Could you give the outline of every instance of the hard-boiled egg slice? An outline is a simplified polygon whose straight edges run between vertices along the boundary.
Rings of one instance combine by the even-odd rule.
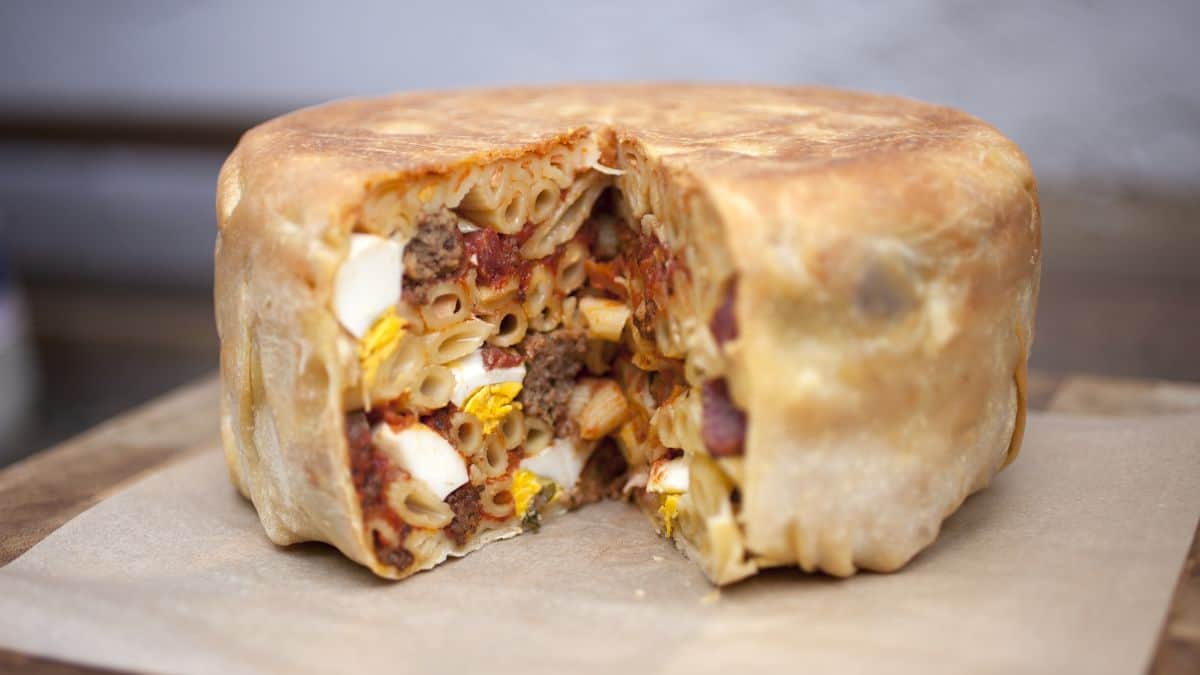
[[[423,482],[442,501],[453,491],[467,482],[468,478],[465,460],[440,434],[423,424],[416,423],[397,432],[385,423],[378,426],[372,434],[375,445],[386,453],[391,460],[406,471],[416,480]]]
[[[466,400],[463,410],[479,419],[483,427],[482,432],[485,436],[490,435],[511,412],[521,408],[521,404],[514,401],[521,390],[522,385],[518,382],[504,382],[482,386],[477,390]]]
[[[519,518],[523,518],[528,511],[530,506],[534,499],[544,488],[544,479],[524,468],[514,472],[510,491],[513,497],[515,515]]]
[[[355,338],[361,338],[386,311],[397,303],[400,297],[403,271],[402,246],[390,239],[368,234],[352,234],[350,238],[349,254],[336,273],[333,296],[333,309],[338,320]]]
[[[537,475],[551,480],[564,489],[569,490],[576,485],[586,462],[590,446],[579,447],[569,439],[558,439],[535,456],[525,458],[521,463],[521,468],[532,472]]]
[[[687,492],[689,484],[689,466],[687,457],[683,456],[675,459],[659,459],[652,465],[646,488],[648,492],[671,494],[681,494]]]
[[[666,537],[670,538],[674,531],[675,520],[678,516],[678,506],[680,498],[680,494],[667,494],[662,497],[662,502],[657,512],[663,521],[663,530]]]
[[[405,332],[406,322],[396,315],[394,308],[389,307],[384,313],[372,326],[360,342],[359,357],[362,374],[361,380],[364,392],[369,391],[381,364],[395,352]],[[368,397],[364,393],[364,401]]]
[[[455,377],[455,386],[450,400],[461,409],[469,397],[482,387],[489,385],[508,383],[522,383],[527,370],[523,364],[517,366],[491,369],[486,369],[482,355],[482,348],[446,365]]]

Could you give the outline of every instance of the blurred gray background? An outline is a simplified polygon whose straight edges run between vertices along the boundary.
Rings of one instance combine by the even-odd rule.
[[[992,122],[1020,144],[1031,158],[1043,192],[1045,277],[1033,363],[1038,369],[1200,380],[1200,47],[1200,2],[1184,0],[1137,2],[676,2],[532,3],[467,0],[455,3],[147,2],[11,2],[0,5],[0,244],[24,294],[40,385],[36,404],[0,448],[0,461],[34,450],[215,367],[216,341],[210,314],[214,182],[218,167],[242,130],[283,111],[340,97],[402,90],[516,83],[632,79],[738,80],[783,83],[818,83],[906,95],[961,108]]]

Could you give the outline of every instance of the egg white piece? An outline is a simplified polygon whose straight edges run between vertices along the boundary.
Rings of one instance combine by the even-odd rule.
[[[523,382],[526,372],[524,365],[489,370],[484,366],[481,349],[445,365],[454,374],[455,386],[450,401],[460,408],[473,392],[483,386],[508,382]]]
[[[390,426],[385,423],[379,425],[373,432],[373,442],[395,462],[415,479],[424,483],[441,500],[467,482],[468,478],[465,460],[442,436],[429,427],[419,423],[407,427],[398,432],[392,430]]]
[[[689,462],[687,456],[682,456],[671,460],[661,459],[655,462],[651,468],[646,487],[647,492],[674,494],[681,494],[687,492],[689,485]]]
[[[541,477],[549,479],[565,489],[569,489],[575,486],[586,463],[589,447],[577,447],[570,439],[557,439],[535,456],[524,459],[521,463],[521,467]]]
[[[338,270],[334,281],[333,304],[334,313],[341,324],[357,338],[361,338],[382,314],[397,303],[400,297],[403,272],[402,246],[390,239],[368,234],[352,234],[350,238],[349,254]]]

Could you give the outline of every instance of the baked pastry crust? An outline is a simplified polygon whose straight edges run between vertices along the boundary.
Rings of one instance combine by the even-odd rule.
[[[818,88],[649,84],[505,89],[413,94],[332,103],[283,116],[247,132],[225,164],[218,180],[215,297],[221,348],[221,430],[232,481],[254,504],[272,542],[326,541],[381,575],[396,576],[374,555],[352,480],[343,425],[344,359],[338,348],[339,325],[329,308],[333,282],[352,231],[379,232],[384,226],[365,205],[381,191],[470,166],[541,153],[556,143],[602,134],[605,146],[631,145],[685,213],[698,276],[715,289],[735,275],[738,338],[724,345],[726,376],[734,402],[749,413],[744,458],[737,466],[745,556],[726,561],[690,547],[712,580],[723,584],[766,566],[793,565],[837,575],[898,569],[935,538],[942,521],[1016,455],[1025,411],[1024,375],[1032,334],[1040,265],[1040,221],[1036,186],[1025,155],[994,128],[962,112],[909,100]],[[491,531],[452,556],[520,530],[510,527]],[[710,317],[719,299],[716,291],[703,294],[694,311]]]

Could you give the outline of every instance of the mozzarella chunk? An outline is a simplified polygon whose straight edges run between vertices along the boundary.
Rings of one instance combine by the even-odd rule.
[[[402,246],[389,239],[369,234],[351,234],[349,253],[336,274],[333,293],[333,309],[338,320],[355,338],[362,338],[381,315],[397,303],[400,297],[403,271]]]
[[[465,460],[440,434],[423,424],[413,424],[396,433],[385,422],[374,430],[373,441],[388,457],[412,476],[414,480],[422,482],[441,500],[469,480]]]
[[[535,456],[524,459],[521,463],[522,468],[544,478],[550,479],[563,488],[569,490],[575,486],[586,463],[589,446],[577,447],[570,439],[558,439]]]
[[[474,392],[484,386],[511,382],[522,383],[527,370],[524,365],[489,370],[484,366],[481,349],[447,364],[455,379],[455,386],[450,400],[459,408],[463,408],[465,402]]]
[[[689,466],[687,456],[674,459],[659,459],[652,465],[646,488],[648,492],[672,494],[681,494],[687,492],[689,484]]]

